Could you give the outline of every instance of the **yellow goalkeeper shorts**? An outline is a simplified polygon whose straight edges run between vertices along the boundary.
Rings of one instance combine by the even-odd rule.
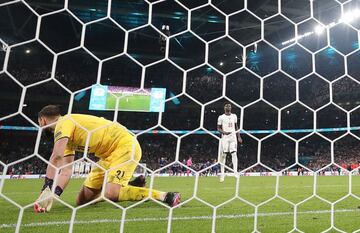
[[[118,148],[113,151],[108,157],[104,159],[100,159],[98,162],[99,166],[108,171],[107,182],[112,183],[119,184],[123,186],[127,186],[141,158],[142,153],[141,148],[137,140],[134,146],[132,142],[127,145],[122,145]],[[96,166],[92,168],[92,169],[85,181],[84,186],[94,189],[101,189],[103,184],[105,175],[105,171]]]

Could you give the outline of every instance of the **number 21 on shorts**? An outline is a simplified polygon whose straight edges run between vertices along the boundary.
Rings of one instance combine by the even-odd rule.
[[[123,177],[124,177],[125,173],[124,171],[118,170],[117,169],[115,177],[119,180]]]

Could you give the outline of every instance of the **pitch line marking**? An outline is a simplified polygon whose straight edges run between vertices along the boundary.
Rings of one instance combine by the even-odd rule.
[[[22,224],[21,228],[22,227],[37,227],[41,226],[62,225],[69,225],[71,221],[50,221],[52,222],[32,223]],[[74,224],[88,224],[111,223],[119,223],[122,221],[118,219],[99,219],[95,220],[87,221],[83,220],[75,221]],[[174,217],[171,219],[175,221],[194,220],[211,220],[213,216],[185,216],[183,217]],[[248,218],[253,218],[255,214],[239,214],[237,215],[217,215],[217,219],[227,219]],[[124,220],[127,222],[132,222],[155,221],[168,221],[168,217],[161,217],[157,218],[134,218]],[[258,213],[258,216],[261,217],[284,216],[293,214],[293,212],[275,212],[273,213]],[[318,211],[308,211],[296,212],[299,214],[326,214],[332,212],[329,210],[320,210]],[[337,213],[354,212],[360,212],[360,210],[354,209],[343,209],[339,210],[333,211]],[[0,224],[0,229],[9,228],[15,228],[17,224]]]

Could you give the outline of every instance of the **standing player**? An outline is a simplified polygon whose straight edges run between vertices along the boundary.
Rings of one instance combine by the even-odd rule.
[[[234,171],[236,176],[238,163],[237,154],[237,142],[242,143],[242,139],[238,130],[237,122],[237,118],[236,114],[231,114],[231,104],[227,102],[224,105],[224,114],[220,115],[217,122],[217,128],[221,135],[220,146],[221,144],[221,152],[219,161],[220,163],[220,168],[221,172],[220,177],[220,182],[223,182],[225,177],[225,172],[224,174],[226,159],[226,157],[229,153],[232,157],[232,162]]]
[[[145,187],[145,180],[138,182],[131,181],[134,186],[128,184],[141,157],[141,148],[135,137],[130,134],[124,126],[99,117],[81,114],[71,114],[61,117],[59,106],[49,105],[41,110],[38,115],[38,122],[41,127],[49,126],[43,130],[51,130],[54,134],[54,145],[52,154],[49,161],[53,166],[48,165],[45,180],[40,197],[34,204],[34,211],[39,212],[50,211],[52,204],[52,196],[51,189],[54,184],[55,188],[54,191],[56,195],[60,196],[67,185],[70,179],[72,171],[72,166],[63,166],[73,162],[75,151],[84,151],[88,135],[88,131],[92,131],[88,145],[88,153],[93,153],[101,159],[98,161],[99,166],[109,171],[104,192],[104,196],[111,201],[139,201],[149,196],[150,190]],[[81,205],[89,202],[99,197],[101,192],[105,176],[105,172],[98,167],[94,167],[86,179],[76,199],[76,204]],[[177,206],[180,202],[180,194],[175,192],[164,192],[152,190],[151,195],[154,199],[162,201],[170,206]],[[57,177],[57,180],[54,181],[56,170],[54,167],[63,167]]]

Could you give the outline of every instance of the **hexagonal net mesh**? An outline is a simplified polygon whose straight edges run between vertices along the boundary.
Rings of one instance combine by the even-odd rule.
[[[110,231],[131,232],[142,231],[134,225],[144,224],[148,232],[357,232],[360,228],[357,207],[359,203],[359,152],[360,54],[359,50],[360,2],[356,0],[263,0],[259,1],[201,0],[127,0],[87,1],[65,0],[42,1],[18,0],[13,1],[3,0],[0,4],[0,87],[1,91],[0,132],[1,141],[0,162],[1,175],[0,195],[3,212],[17,208],[18,212],[0,221],[0,230],[20,232],[37,228],[41,230],[58,225],[61,232],[84,231],[95,225],[115,226]],[[135,174],[147,174],[151,190],[181,191],[184,202],[177,207],[169,207],[151,197],[135,203],[115,203],[105,197],[104,188],[100,195],[107,202],[99,204],[99,211],[91,206],[98,200],[79,206],[73,205],[74,191],[66,192],[48,217],[39,217],[29,212],[38,193],[34,191],[27,181],[44,177],[53,143],[46,138],[46,129],[38,126],[37,113],[46,104],[60,104],[64,114],[76,113],[89,114],[110,119],[109,125],[89,130],[73,120],[87,135],[84,151],[75,155],[75,161],[69,164],[74,169],[72,190],[90,171],[91,166],[104,170],[106,179],[109,171],[99,167],[98,158],[87,149],[91,142],[91,136],[119,122],[127,127],[140,143],[144,152]],[[217,129],[217,118],[223,114],[224,103],[231,103],[243,142],[237,146],[238,160],[227,160],[225,164],[226,182],[219,183],[220,165],[218,159],[222,156],[221,137]],[[126,110],[123,106],[134,96],[141,96],[155,88],[165,88],[164,112],[144,110],[144,98]],[[112,93],[113,109],[91,109],[92,91],[97,88],[122,88],[128,92],[120,97]],[[69,165],[56,168],[57,172]]]

